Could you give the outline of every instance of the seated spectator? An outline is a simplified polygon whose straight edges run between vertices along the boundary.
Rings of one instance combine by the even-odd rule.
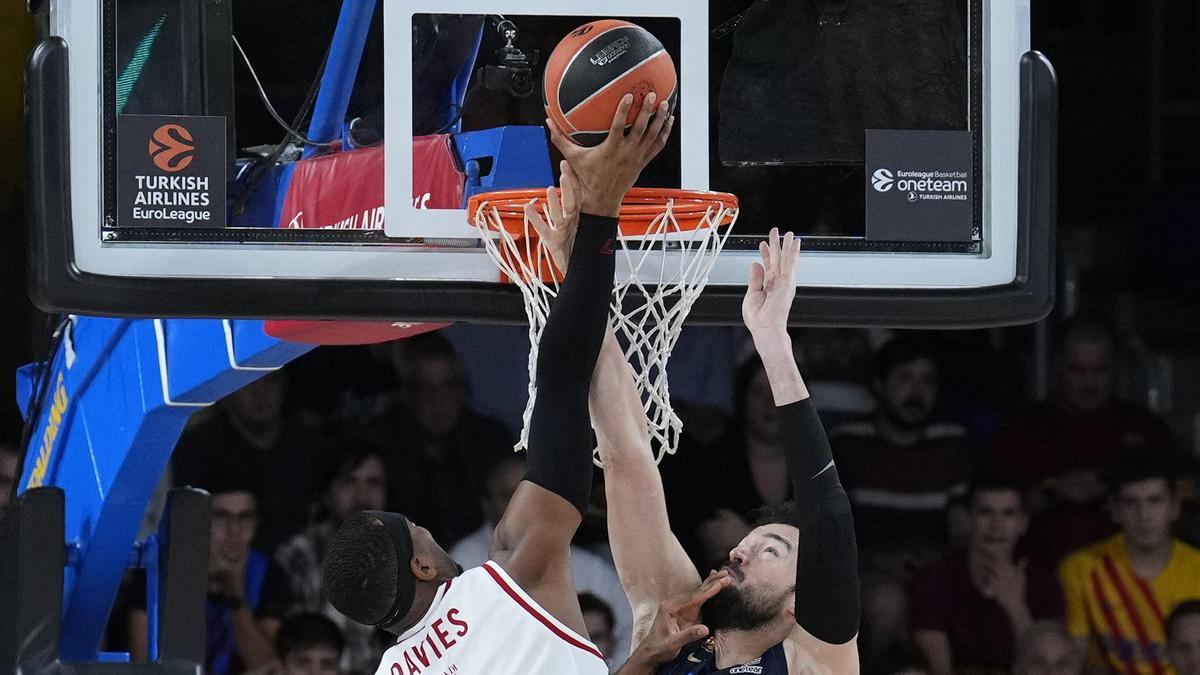
[[[1200,551],[1173,537],[1172,528],[1180,513],[1180,502],[1170,465],[1160,456],[1130,456],[1112,474],[1111,511],[1121,533],[1066,557],[1059,570],[1067,600],[1067,627],[1081,645],[1087,647],[1091,665],[1118,673],[1168,672],[1165,614],[1182,600],[1200,597]]]
[[[1039,619],[1061,620],[1064,612],[1062,591],[1055,576],[1032,562],[1017,557],[1016,548],[1028,525],[1021,488],[1013,481],[985,478],[973,484],[969,497],[971,533],[967,551],[952,553],[927,567],[917,579],[912,592],[912,625],[915,641],[925,655],[932,675],[948,675],[968,669],[1008,670],[1012,663],[1015,639]]]
[[[842,425],[830,431],[830,443],[853,508],[860,553],[863,609],[860,643],[864,663],[873,663],[908,638],[908,587],[918,571],[946,550],[947,508],[954,496],[964,494],[973,471],[973,449],[962,426],[935,420],[939,397],[938,361],[932,346],[911,337],[898,337],[884,345],[875,358],[871,389],[879,404],[873,416],[863,421]]]
[[[339,675],[339,665],[344,647],[343,637],[337,626],[327,618],[318,614],[302,613],[290,617],[281,624],[276,639],[277,656],[281,665],[281,675]]]
[[[307,506],[315,500],[325,444],[317,430],[284,415],[284,403],[288,388],[287,372],[279,369],[231,394],[219,403],[213,416],[184,431],[172,456],[175,485],[203,486],[217,480],[235,479],[251,488],[258,497],[259,526],[254,545],[270,552],[308,523]]]
[[[345,675],[374,672],[383,653],[391,641],[385,632],[353,622],[337,611],[327,599],[322,582],[321,566],[324,561],[324,553],[341,523],[350,515],[359,511],[383,509],[387,495],[386,470],[381,449],[364,442],[350,442],[337,447],[331,456],[321,490],[321,517],[319,521],[291,539],[276,551],[275,560],[286,573],[291,583],[295,611],[320,614],[333,621],[344,637],[340,668]]]
[[[16,483],[19,478],[16,474],[19,461],[19,456],[15,447],[0,442],[0,515],[13,496]]]
[[[1016,642],[1015,659],[1013,675],[1083,675],[1084,660],[1082,652],[1072,637],[1061,623],[1054,621],[1038,621],[1023,633]]]
[[[974,451],[962,426],[935,420],[939,397],[939,365],[931,345],[904,336],[887,343],[876,356],[871,387],[880,405],[871,419],[834,428],[829,437],[853,507],[861,557],[869,572],[874,568],[905,577],[939,554],[946,542],[945,511],[953,495],[965,493],[972,473]]]
[[[1179,603],[1171,612],[1167,620],[1167,640],[1169,657],[1177,675],[1200,675],[1200,599],[1191,599]]]
[[[1104,511],[1105,472],[1129,453],[1148,450],[1168,450],[1171,436],[1164,422],[1144,409],[1116,397],[1117,334],[1109,321],[1100,315],[1083,313],[1072,318],[1064,325],[1058,344],[1058,383],[1052,399],[1028,405],[1003,424],[997,448],[997,462],[1015,472],[1032,491],[1031,506],[1035,518],[1030,535],[1031,555],[1055,566],[1069,552],[1113,534],[1113,529]]]
[[[496,525],[525,474],[524,456],[509,452],[487,470],[480,507],[485,516],[485,524],[450,547],[449,554],[453,560],[468,569],[480,565],[489,560],[489,549]],[[594,595],[612,608],[615,616],[614,631],[616,650],[620,663],[629,652],[632,633],[632,612],[614,568],[609,561],[579,546],[571,545],[572,572],[576,590]],[[608,656],[610,652],[601,652]]]
[[[251,488],[232,479],[206,487],[211,494],[211,521],[208,592],[206,607],[206,635],[205,672],[214,675],[230,674],[272,666],[275,661],[274,641],[282,618],[291,600],[287,579],[277,565],[266,555],[251,548],[258,522],[257,499]],[[133,601],[134,608],[130,615],[130,650],[135,661],[147,660],[147,623],[144,582],[133,585],[134,592],[141,595]]]
[[[465,374],[451,344],[439,333],[427,333],[398,342],[397,365],[401,390],[387,394],[367,407],[372,411],[354,424],[356,436],[362,436],[387,450],[390,489],[387,510],[400,512],[426,527],[438,540],[453,541],[470,533],[484,520],[479,508],[481,469],[511,449],[516,438],[511,431],[498,422],[469,410]]]
[[[622,655],[617,654],[614,630],[615,618],[611,607],[602,600],[590,593],[580,593],[578,598],[588,636],[596,647],[604,656],[611,672],[621,665]]]

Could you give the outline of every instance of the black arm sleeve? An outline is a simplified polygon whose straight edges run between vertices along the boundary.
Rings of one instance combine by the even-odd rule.
[[[795,614],[797,623],[813,636],[830,644],[845,644],[858,633],[860,606],[857,551],[850,503],[840,481],[828,440],[820,420],[809,398],[779,408],[782,439],[798,510],[800,536],[797,569]]]
[[[537,393],[530,423],[526,479],[561,496],[584,514],[590,497],[592,482],[592,436],[588,399],[592,376],[603,341],[608,319],[615,266],[614,243],[617,232],[617,219],[582,214],[566,276],[552,307],[540,339],[536,379]]]

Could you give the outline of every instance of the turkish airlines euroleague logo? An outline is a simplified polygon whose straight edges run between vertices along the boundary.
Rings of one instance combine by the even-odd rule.
[[[170,173],[176,173],[185,169],[190,165],[194,158],[195,147],[192,135],[186,128],[177,124],[166,124],[155,130],[149,142],[149,153],[153,162],[160,170]]]

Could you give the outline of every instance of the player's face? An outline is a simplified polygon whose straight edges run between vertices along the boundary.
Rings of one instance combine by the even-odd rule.
[[[1177,619],[1173,639],[1169,642],[1168,651],[1170,659],[1179,675],[1200,675],[1200,616],[1194,614]]]
[[[339,654],[333,647],[321,645],[306,649],[292,652],[284,659],[283,675],[338,675]]]
[[[1113,346],[1106,340],[1079,340],[1072,341],[1065,345],[1061,367],[1061,382],[1063,399],[1070,408],[1085,412],[1097,410],[1105,405],[1111,397],[1113,389]]]
[[[905,427],[917,427],[927,423],[936,406],[939,390],[937,369],[932,360],[923,357],[894,366],[882,380],[877,380],[875,385],[884,411],[893,422]]]
[[[1083,667],[1083,660],[1076,645],[1059,635],[1043,634],[1036,638],[1028,653],[1014,668],[1014,675],[1081,675]]]
[[[973,496],[971,508],[971,537],[972,545],[1005,556],[1011,555],[1020,537],[1025,533],[1027,520],[1019,494],[1013,490],[983,490]]]
[[[386,477],[383,462],[378,456],[371,455],[364,458],[361,463],[337,476],[330,484],[327,493],[327,503],[335,521],[339,523],[353,513],[366,510],[382,510],[386,497]]]
[[[1165,545],[1172,538],[1172,526],[1179,514],[1179,504],[1165,479],[1150,479],[1122,486],[1116,495],[1113,506],[1113,517],[1124,533],[1129,544],[1138,548],[1147,549]]]
[[[780,524],[770,524],[753,529],[730,553],[730,560],[724,567],[733,578],[733,583],[706,603],[703,611],[706,624],[714,631],[725,628],[752,629],[776,620],[794,605],[795,581],[799,533],[796,527]]]

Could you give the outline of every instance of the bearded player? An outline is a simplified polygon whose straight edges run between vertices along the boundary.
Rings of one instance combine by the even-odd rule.
[[[614,116],[612,132],[604,143],[575,155],[574,165],[564,165],[562,183],[572,199],[566,202],[551,188],[547,204],[568,254],[559,262],[567,274],[546,323],[539,347],[537,384],[538,392],[530,428],[526,474],[496,527],[487,564],[464,572],[426,530],[400,514],[374,511],[352,515],[339,530],[323,564],[324,585],[334,607],[354,621],[387,629],[399,639],[384,655],[377,675],[463,674],[606,675],[608,666],[588,638],[572,581],[569,547],[589,499],[592,480],[592,443],[587,396],[606,328],[615,267],[613,249],[621,200],[645,166],[663,147],[672,127],[664,104],[651,122],[654,100],[648,96],[628,134],[622,132],[634,99],[625,97]],[[678,650],[679,644],[705,633],[687,613],[672,612],[657,623],[666,641],[650,640],[620,672],[629,675],[642,675]],[[729,582],[728,575],[715,575],[682,606],[694,607]]]
[[[723,568],[734,580],[702,607],[702,619],[712,635],[691,643],[655,672],[662,675],[829,673],[851,675],[859,672],[857,645],[860,600],[856,550],[850,506],[839,479],[828,442],[795,361],[785,324],[795,295],[794,271],[801,243],[790,233],[781,240],[776,229],[761,246],[762,262],[753,264],[742,316],[766,368],[781,426],[780,432],[795,502],[765,511],[758,524],[731,552]],[[634,646],[645,638],[663,599],[698,586],[701,578],[669,527],[662,483],[652,456],[646,422],[628,363],[610,330],[600,355],[593,385],[592,413],[605,475],[610,540],[618,573],[635,614]]]

